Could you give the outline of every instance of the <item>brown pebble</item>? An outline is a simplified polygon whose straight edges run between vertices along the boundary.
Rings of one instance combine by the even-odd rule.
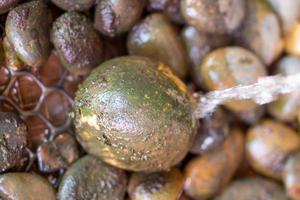
[[[67,168],[75,161],[79,158],[79,151],[76,142],[73,138],[73,137],[68,134],[62,134],[58,136],[57,136],[54,141],[51,141],[43,144],[39,146],[37,150],[37,154],[38,164],[40,171],[45,172],[53,172],[61,169],[65,169]]]
[[[12,113],[8,113],[0,112],[0,172],[3,172],[15,166],[20,163],[20,159],[21,159],[24,151],[27,144],[27,130],[26,126],[16,114]]]

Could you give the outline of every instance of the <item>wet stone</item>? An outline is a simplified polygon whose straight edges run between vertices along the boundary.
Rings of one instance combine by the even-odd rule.
[[[75,161],[79,158],[79,151],[76,142],[74,138],[68,134],[62,134],[58,136],[57,136],[54,141],[52,141],[41,144],[37,150],[37,156],[38,164],[40,171],[45,172],[52,172],[67,168]]]
[[[75,11],[85,11],[92,7],[95,2],[95,0],[62,0],[51,0],[53,3],[59,7],[64,10]]]
[[[3,172],[8,169],[13,167],[19,163],[22,157],[23,151],[24,151],[27,144],[27,131],[26,126],[15,113],[8,113],[0,112],[0,173]]]
[[[124,198],[127,182],[127,178],[125,172],[119,169],[113,167],[92,156],[84,156],[72,165],[67,171],[64,175],[59,187],[58,200],[84,200],[88,199],[107,200],[120,200]]]
[[[5,32],[8,40],[14,48],[17,54],[22,61],[28,65],[34,67],[40,66],[42,64],[47,61],[47,59],[50,53],[50,13],[48,8],[46,4],[42,1],[31,1],[20,5],[9,12],[6,22],[5,27]]]
[[[247,178],[249,179],[244,179],[238,180],[232,183],[222,194],[218,196],[215,200],[237,200],[235,199],[248,200],[288,200],[281,186],[274,182],[267,179],[259,178]]]
[[[221,145],[222,145],[225,140],[225,139],[229,133],[229,122],[228,117],[229,113],[227,113],[223,110],[219,109],[217,111],[210,116],[209,116],[200,121],[201,126],[199,128],[192,147],[190,151],[192,153],[199,154],[203,154],[211,151],[217,148]]]
[[[183,186],[184,178],[180,171],[174,168],[170,170],[165,172],[161,172],[146,174],[148,173],[136,173],[132,174],[129,182],[128,191],[131,200],[143,200],[148,198],[152,200],[166,200],[164,199],[173,200],[177,200],[181,194],[183,190]]]
[[[8,200],[12,199],[17,200],[42,200],[40,199],[47,200],[55,200],[55,191],[47,180],[43,178],[38,175],[27,173],[7,173],[0,176],[0,198],[3,198],[4,200]]]
[[[138,21],[142,14],[146,0],[119,0],[115,1],[107,0],[100,0],[95,8],[94,27],[104,35],[112,37],[125,32],[131,29],[134,24]]]
[[[50,92],[44,99],[42,104],[41,105],[40,110],[41,112],[52,125],[57,126],[65,125],[68,119],[68,113],[71,112],[72,106],[72,105],[69,99],[66,95],[66,94],[61,91],[53,91],[55,92]]]
[[[19,0],[1,0],[0,3],[0,14],[3,14],[7,12],[14,7],[21,1]]]
[[[88,75],[91,70],[99,64],[101,64],[103,51],[102,46],[102,41],[100,37],[94,28],[92,22],[84,15],[80,14],[76,12],[66,12],[54,21],[51,33],[51,40],[54,46],[63,66],[69,70],[73,75],[78,76],[84,76]]]

